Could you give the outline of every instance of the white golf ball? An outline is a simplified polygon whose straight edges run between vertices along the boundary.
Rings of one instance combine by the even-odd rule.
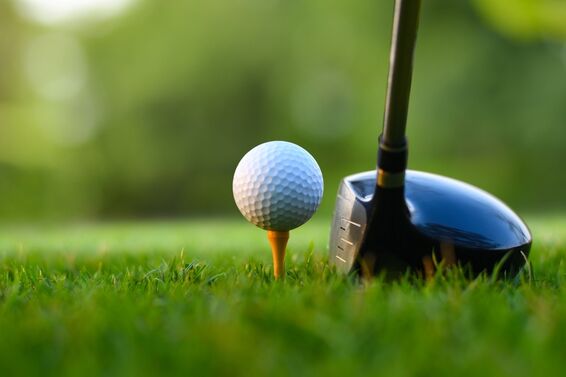
[[[248,152],[239,163],[236,169],[233,180],[233,193],[236,204],[242,214],[248,221],[265,230],[288,231],[302,225],[312,217],[319,205],[323,194],[323,179],[321,171],[316,161],[306,150],[292,143],[281,141],[272,141],[257,146]]]

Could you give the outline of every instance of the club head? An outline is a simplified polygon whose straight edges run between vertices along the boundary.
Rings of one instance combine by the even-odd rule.
[[[423,270],[422,257],[434,255],[441,259],[467,267],[476,275],[484,271],[490,273],[498,266],[499,275],[514,276],[524,264],[529,253],[532,241],[530,231],[523,221],[505,204],[485,191],[456,180],[432,174],[408,170],[405,177],[404,198],[406,209],[401,220],[387,219],[386,221],[397,221],[393,226],[395,232],[387,231],[383,235],[383,225],[378,222],[369,222],[373,209],[373,198],[376,187],[376,171],[370,171],[349,176],[343,179],[339,188],[330,238],[330,262],[341,272],[360,271],[369,260],[371,275],[389,269],[403,272],[409,269]]]

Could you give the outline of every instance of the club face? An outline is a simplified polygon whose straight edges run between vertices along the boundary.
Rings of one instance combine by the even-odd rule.
[[[391,251],[401,256],[415,250],[425,250],[452,253],[456,261],[462,265],[470,266],[473,272],[492,271],[500,262],[502,271],[512,276],[522,267],[529,252],[532,240],[530,232],[522,220],[502,202],[484,191],[464,183],[437,175],[407,170],[405,188],[405,199],[409,214],[409,223],[407,227],[407,237],[399,242],[399,250]],[[368,225],[368,218],[372,208],[371,201],[375,186],[375,170],[346,177],[340,184],[330,241],[330,262],[334,264],[339,271],[348,272],[354,268],[362,247],[379,249],[379,245],[374,245],[370,242],[364,243],[366,232],[377,232]],[[409,233],[419,234],[419,237],[409,237]],[[405,258],[409,267],[412,263],[410,258]]]
[[[344,178],[341,182],[338,191],[332,226],[329,246],[330,250],[330,263],[335,265],[339,271],[346,273],[353,269],[354,265],[363,241],[369,214],[371,210],[371,199],[373,195],[373,189],[375,186],[375,173],[374,171],[373,186],[371,180],[366,173],[357,174]]]

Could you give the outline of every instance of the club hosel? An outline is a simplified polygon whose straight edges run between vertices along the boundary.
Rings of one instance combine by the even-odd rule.
[[[401,243],[406,226],[408,217],[408,210],[405,199],[405,185],[387,188],[376,185],[374,195],[372,201],[371,211],[368,222],[368,227],[373,230],[367,235],[365,241],[369,245],[375,245],[365,251],[375,254],[386,253],[398,250]]]
[[[408,210],[405,201],[405,172],[407,167],[408,155],[408,150],[406,140],[403,144],[391,146],[384,142],[383,137],[380,137],[378,155],[376,188],[373,200],[372,222],[376,224],[374,229],[378,229],[372,237],[379,239],[379,243],[385,246],[398,241],[398,233],[403,228],[398,224],[405,224]]]
[[[382,189],[390,189],[403,188],[405,181],[405,172],[407,168],[408,156],[408,149],[406,139],[401,145],[389,145],[384,141],[382,136],[380,136],[378,155],[376,187]]]

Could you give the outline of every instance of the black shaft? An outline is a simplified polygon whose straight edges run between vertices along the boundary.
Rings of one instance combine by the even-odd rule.
[[[396,0],[390,57],[390,63],[387,94],[383,130],[380,143],[385,147],[396,148],[405,146],[405,134],[412,76],[413,57],[417,34],[421,0]]]
[[[411,85],[413,56],[416,40],[421,0],[396,0],[391,47],[389,75],[383,131],[380,137],[378,153],[376,184],[364,237],[356,263],[362,272],[367,265],[370,274],[376,273],[376,260],[381,260],[387,253],[398,254],[413,236],[408,207],[405,198],[405,171],[407,167],[408,152],[405,133]]]

